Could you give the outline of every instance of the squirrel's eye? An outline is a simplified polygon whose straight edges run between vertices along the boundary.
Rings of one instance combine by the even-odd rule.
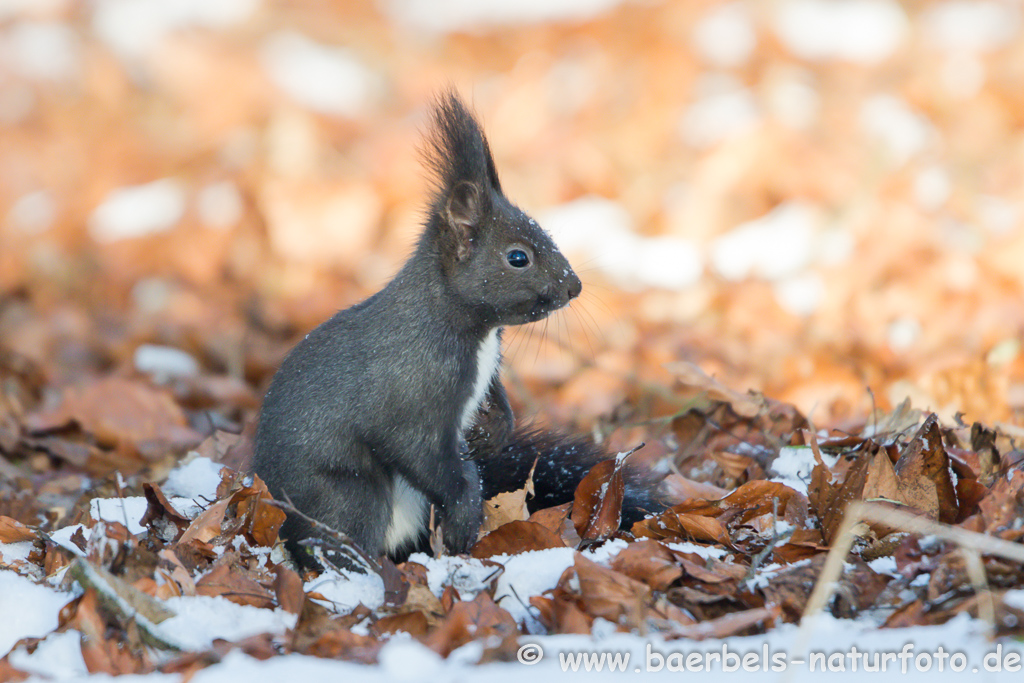
[[[514,268],[524,268],[529,265],[530,261],[528,254],[521,249],[513,249],[508,251],[506,255],[507,262]]]

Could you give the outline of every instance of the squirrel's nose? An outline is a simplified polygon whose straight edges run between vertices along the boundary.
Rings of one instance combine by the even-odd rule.
[[[567,290],[569,301],[579,296],[582,290],[582,284],[580,280],[574,272],[570,271],[567,281]]]

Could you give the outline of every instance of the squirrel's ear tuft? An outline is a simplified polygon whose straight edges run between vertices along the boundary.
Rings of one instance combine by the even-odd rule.
[[[470,253],[472,242],[478,231],[480,220],[482,216],[481,193],[477,185],[468,181],[459,181],[452,189],[448,197],[444,217],[446,221],[450,242],[457,260],[464,260]]]
[[[428,137],[424,150],[425,163],[434,173],[438,199],[451,197],[456,185],[463,181],[475,184],[482,193],[479,199],[484,202],[487,188],[500,193],[501,189],[488,143],[479,124],[456,93],[449,89],[438,96],[432,112],[432,129]]]

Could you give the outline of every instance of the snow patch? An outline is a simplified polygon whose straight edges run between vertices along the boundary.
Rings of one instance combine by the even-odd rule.
[[[794,55],[810,61],[839,60],[869,64],[880,62],[890,56],[902,43],[908,28],[907,18],[899,4],[890,0],[789,0],[782,3],[775,17],[774,28],[779,38]]]
[[[776,300],[783,309],[796,316],[806,316],[815,312],[824,297],[825,291],[825,283],[821,275],[815,272],[808,272],[783,279],[773,284],[773,292]]]
[[[165,381],[171,378],[196,376],[199,372],[199,364],[193,356],[182,350],[167,346],[147,344],[143,344],[135,349],[133,356],[133,363],[137,371],[150,375],[158,381]]]
[[[263,66],[272,82],[287,95],[298,103],[316,112],[343,117],[358,117],[368,110],[378,88],[378,77],[347,49],[323,45],[296,31],[278,31],[264,41],[260,51]]]
[[[915,112],[900,98],[885,94],[877,94],[865,100],[861,106],[860,115],[861,127],[867,136],[884,144],[896,164],[901,165],[905,163],[912,157],[925,149],[935,136],[931,123],[923,116]]]
[[[23,234],[34,235],[42,233],[51,228],[56,216],[56,203],[51,193],[45,190],[38,190],[24,195],[18,198],[11,207],[6,218],[8,224]]]
[[[820,97],[814,83],[812,75],[801,70],[786,74],[774,82],[770,83],[767,93],[767,106],[772,116],[784,125],[797,130],[807,129],[817,120],[820,107]]]
[[[296,624],[297,616],[279,608],[274,610],[246,605],[240,605],[218,596],[181,596],[166,599],[163,603],[176,614],[158,625],[160,633],[184,649],[191,651],[200,651],[210,647],[215,639],[222,639],[234,642],[250,636],[265,633],[283,633]]]
[[[509,556],[501,555],[490,559],[505,566],[505,571],[498,579],[495,595],[495,602],[508,611],[518,623],[527,623],[529,631],[535,632],[535,619],[530,609],[529,601],[531,597],[539,596],[556,585],[562,573],[574,564],[575,552],[570,548],[553,548],[543,550],[527,552]]]
[[[650,287],[678,290],[691,286],[698,281],[703,269],[701,253],[693,242],[672,236],[644,237],[633,232],[631,219],[626,209],[616,202],[595,196],[588,196],[549,209],[540,215],[540,221],[555,237],[564,252],[580,254],[582,259],[593,264],[623,288],[634,290]]]
[[[250,17],[261,4],[261,0],[172,0],[96,0],[92,21],[93,32],[114,51],[123,58],[133,60],[144,55],[171,33],[192,28],[222,29],[241,23]]]
[[[5,656],[18,640],[28,637],[43,637],[58,627],[58,612],[75,596],[69,593],[59,592],[33,582],[29,579],[8,570],[2,570],[0,574],[0,613],[7,616],[0,621],[0,657]]]
[[[780,449],[779,454],[772,463],[770,469],[775,475],[770,481],[780,483],[806,495],[816,461],[812,448],[808,446],[787,446]],[[825,465],[830,468],[834,466],[838,460],[839,456],[822,452],[821,456]]]
[[[32,540],[0,544],[0,562],[6,565],[10,565],[20,561],[26,561],[34,546]]]
[[[952,184],[948,173],[941,166],[931,165],[919,171],[915,177],[913,187],[914,197],[919,207],[926,211],[934,211],[942,207],[946,202],[951,194]]]
[[[784,202],[764,216],[740,225],[714,241],[711,250],[711,261],[715,270],[726,280],[736,281],[753,276],[773,280],[781,280],[797,274],[810,264],[814,255],[814,235],[818,212],[811,206],[800,202]]]
[[[381,0],[388,15],[394,22],[425,31],[444,33],[463,31],[478,31],[501,26],[559,22],[582,22],[598,17],[620,4],[623,0],[561,0],[554,2],[547,0],[490,0],[486,2],[474,0]]]
[[[710,75],[702,78],[697,87],[699,98],[684,113],[679,125],[683,141],[694,148],[703,149],[751,130],[760,122],[760,114],[753,93],[731,77],[723,75]]]
[[[340,614],[347,614],[361,604],[373,610],[384,603],[384,589],[383,582],[378,574],[343,571],[339,572],[332,569],[328,569],[304,585],[304,592],[316,592],[324,596],[326,603],[319,601]]]
[[[224,468],[224,464],[216,463],[205,457],[195,457],[185,463],[180,465],[171,472],[160,488],[166,495],[180,497],[184,499],[193,499],[200,498],[210,500],[216,499],[216,492],[221,480],[221,472]]]
[[[242,216],[243,210],[243,200],[236,184],[230,181],[223,181],[207,185],[200,190],[196,198],[198,214],[201,222],[208,227],[216,229],[227,229],[238,223]]]
[[[82,634],[75,629],[62,633],[52,633],[37,645],[34,652],[30,654],[23,648],[17,648],[10,653],[9,662],[16,669],[47,678],[60,680],[78,676],[88,676],[88,670],[81,653]]]
[[[131,534],[136,535],[143,533],[146,529],[139,523],[146,511],[148,503],[145,497],[126,497],[122,498],[95,498],[90,501],[90,517],[96,521],[118,522],[125,525]],[[192,519],[202,511],[203,507],[195,503],[192,499],[183,497],[168,498],[174,508],[183,515]]]
[[[186,192],[181,182],[168,178],[141,185],[120,188],[111,192],[89,217],[88,224],[90,235],[99,243],[109,243],[124,239],[141,237],[166,231],[175,226],[184,215],[186,206]]]
[[[4,64],[14,73],[26,79],[37,81],[68,82],[77,79],[81,62],[80,43],[73,29],[63,23],[42,21],[23,21],[13,25],[9,30],[0,35],[0,64]]]
[[[713,8],[698,21],[693,30],[692,39],[698,53],[703,60],[712,65],[722,67],[737,67],[746,63],[756,46],[757,38],[751,14],[746,4],[739,2],[731,2]]]
[[[1018,3],[975,0],[957,0],[932,4],[923,12],[920,20],[927,39],[939,48],[955,52],[989,52],[1011,44],[1019,34],[1021,23],[1021,9]]]

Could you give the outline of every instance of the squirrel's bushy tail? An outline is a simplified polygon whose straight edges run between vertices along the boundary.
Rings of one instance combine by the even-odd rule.
[[[533,477],[535,496],[527,501],[530,512],[573,501],[576,488],[593,466],[614,456],[585,437],[531,427],[520,427],[514,432],[507,445],[497,454],[477,460],[485,501],[502,492],[519,490],[525,485],[531,469],[537,462]],[[664,474],[627,465],[625,469],[625,491],[622,513],[622,526],[626,528],[651,513],[662,512],[669,504],[658,494]]]

